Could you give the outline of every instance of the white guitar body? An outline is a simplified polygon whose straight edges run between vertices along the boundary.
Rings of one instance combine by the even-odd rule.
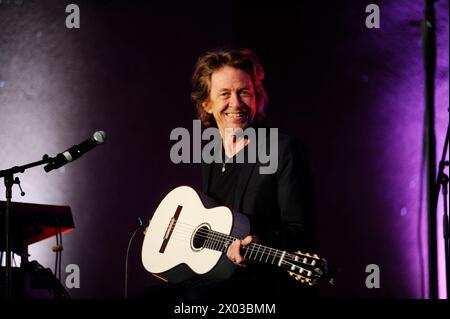
[[[199,240],[202,231],[211,230],[239,238],[243,238],[249,234],[250,228],[246,216],[232,211],[224,206],[209,208],[215,205],[209,198],[187,186],[180,186],[171,191],[161,202],[151,219],[144,239],[142,251],[142,261],[145,268],[151,273],[165,280],[172,282],[178,282],[183,281],[197,274],[214,281],[227,279],[233,273],[235,266],[226,256],[223,252],[205,248]]]

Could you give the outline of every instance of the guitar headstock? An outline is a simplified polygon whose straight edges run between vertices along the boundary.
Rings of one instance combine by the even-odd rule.
[[[315,285],[321,279],[328,279],[331,284],[333,284],[334,276],[334,272],[333,274],[329,271],[328,266],[326,259],[321,258],[316,254],[305,253],[298,251],[294,254],[287,254],[285,261],[288,265],[285,265],[285,268],[288,268],[288,273],[292,276],[298,281],[302,283],[307,284],[311,286]]]

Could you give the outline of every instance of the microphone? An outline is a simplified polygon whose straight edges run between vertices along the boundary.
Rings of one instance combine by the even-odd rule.
[[[51,163],[50,163],[44,167],[44,171],[48,172],[54,169],[57,169],[69,162],[71,162],[82,156],[85,153],[89,151],[98,145],[103,144],[106,140],[106,133],[102,131],[98,131],[93,134],[93,136],[81,143],[73,146],[62,153],[59,153],[56,157],[52,159]]]

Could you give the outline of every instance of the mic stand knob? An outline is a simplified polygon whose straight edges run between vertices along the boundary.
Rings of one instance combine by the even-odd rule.
[[[21,196],[25,196],[25,192],[23,191],[20,183],[20,179],[17,177],[15,177],[13,184],[17,184],[20,189],[21,193],[20,194]]]

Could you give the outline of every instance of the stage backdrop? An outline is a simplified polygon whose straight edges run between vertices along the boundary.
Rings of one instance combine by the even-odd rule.
[[[176,126],[191,129],[196,113],[190,99],[190,78],[197,56],[208,49],[229,45],[248,47],[256,51],[266,69],[266,86],[270,101],[268,113],[271,125],[301,138],[309,148],[318,201],[321,254],[342,269],[334,287],[322,286],[322,296],[350,298],[420,298],[427,295],[427,265],[426,198],[420,193],[425,184],[420,169],[423,158],[422,138],[424,130],[424,80],[420,23],[423,17],[423,1],[335,1],[325,5],[310,2],[266,4],[244,4],[240,2],[197,2],[190,4],[169,3],[161,5],[124,1],[0,1],[0,169],[36,161],[46,154],[52,156],[86,139],[99,129],[107,133],[107,142],[76,161],[48,174],[38,167],[19,175],[26,197],[21,197],[15,187],[13,201],[71,206],[76,229],[63,235],[62,283],[70,273],[64,271],[68,265],[78,265],[80,272],[80,288],[67,289],[73,298],[121,298],[124,293],[125,254],[130,235],[137,226],[137,218],[149,219],[164,194],[177,185],[184,184],[201,187],[199,164],[172,164],[169,155],[172,144],[168,136]],[[437,20],[436,120],[437,158],[441,156],[448,119],[448,0],[436,2]],[[158,281],[142,268],[140,253],[143,235],[139,234],[131,249],[129,264],[129,294],[137,293]],[[55,237],[30,246],[31,258],[53,270]],[[66,28],[66,5],[76,3],[80,10],[80,28]],[[380,28],[368,28],[366,7],[376,2],[380,11]],[[366,266],[376,264],[380,271],[380,287],[368,289]],[[440,264],[443,268],[442,233],[439,227]],[[445,273],[441,268],[440,280],[442,285]],[[4,200],[4,189],[0,188],[0,199]],[[440,205],[438,220],[443,216]]]

